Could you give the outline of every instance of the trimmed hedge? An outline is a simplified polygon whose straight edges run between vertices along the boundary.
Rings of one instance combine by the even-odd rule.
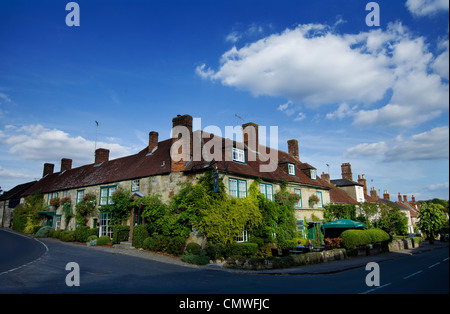
[[[63,231],[60,233],[60,237],[61,241],[68,242],[72,242],[76,241],[76,236],[75,231]]]
[[[133,247],[138,248],[143,248],[143,243],[146,238],[150,237],[147,227],[147,225],[138,225],[133,227]]]
[[[102,246],[107,245],[110,241],[111,243],[111,240],[109,236],[105,235],[101,236],[101,237],[97,239],[97,246]]]
[[[343,239],[342,243],[345,248],[350,250],[355,248],[359,246],[363,246],[367,244],[371,244],[381,242],[390,241],[390,236],[386,232],[380,229],[356,230],[349,229],[341,233],[340,237]]]
[[[259,249],[257,244],[255,243],[246,242],[244,243],[232,243],[228,245],[225,249],[224,255],[228,257],[233,256],[250,256],[255,255],[258,253]]]

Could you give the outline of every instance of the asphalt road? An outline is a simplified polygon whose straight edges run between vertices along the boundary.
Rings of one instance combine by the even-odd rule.
[[[66,294],[76,293],[89,294],[151,294],[238,295],[247,294],[256,295],[351,294],[395,294],[426,293],[449,294],[449,252],[447,247],[380,263],[380,286],[366,286],[366,277],[369,273],[364,267],[327,275],[268,275],[235,273],[201,267],[195,268],[164,263],[126,255],[102,251],[71,243],[66,243],[53,239],[38,239],[42,242],[0,230],[0,294],[45,294],[49,293]],[[67,286],[65,277],[70,277],[72,269],[66,270],[66,265],[71,262],[79,264],[79,286]]]

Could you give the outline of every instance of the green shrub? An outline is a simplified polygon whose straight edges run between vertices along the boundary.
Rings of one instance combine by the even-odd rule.
[[[95,235],[90,235],[87,239],[88,240],[85,242],[90,242],[99,238]]]
[[[207,242],[205,249],[206,255],[212,260],[217,260],[221,258],[222,258],[222,251],[220,246],[218,245],[211,244],[210,242]]]
[[[97,241],[97,245],[99,246],[103,246],[109,244],[107,243],[111,242],[111,240],[109,236],[106,235],[100,236]]]
[[[201,246],[199,244],[192,242],[191,242],[187,244],[185,249],[185,253],[188,254],[196,255],[200,254],[201,250]]]
[[[60,239],[61,232],[64,230],[59,229],[61,230],[57,230],[51,229],[49,232],[48,237],[50,237]]]
[[[245,243],[234,243],[228,244],[225,248],[225,255],[226,257],[235,256],[247,256],[256,255],[258,252],[258,245],[255,243],[251,243],[247,242]]]
[[[155,244],[156,240],[152,237],[148,237],[143,241],[142,246],[142,248],[145,250],[153,251],[153,248],[157,246]]]
[[[168,244],[167,247],[167,253],[172,254],[176,256],[182,255],[185,244],[186,239],[185,238],[180,236],[175,236],[177,237],[172,238]]]
[[[113,228],[113,243],[119,243],[123,241],[128,241],[129,235],[130,227],[125,225],[114,225]]]
[[[60,237],[61,241],[68,242],[72,242],[76,241],[76,238],[75,231],[63,231],[60,233]]]
[[[87,242],[88,237],[91,235],[92,235],[91,230],[88,226],[78,226],[75,231],[75,233],[76,241],[81,242]]]
[[[203,252],[199,254],[186,254],[182,257],[182,261],[188,263],[198,265],[205,265],[209,263],[209,257],[204,253],[206,252]]]
[[[340,236],[343,240],[342,242],[343,246],[347,249],[353,249],[357,247],[358,246],[360,246],[371,243],[371,238],[369,234],[363,230],[347,230],[343,232],[342,232]]]
[[[371,243],[375,243],[389,241],[390,239],[390,237],[388,233],[383,230],[379,229],[367,229],[369,230],[364,230],[371,238]]]
[[[49,226],[44,226],[40,228],[35,234],[35,236],[39,238],[43,237],[47,237],[49,236],[49,232],[52,230],[54,230]]]
[[[138,248],[142,248],[144,240],[150,236],[146,225],[138,225],[133,227],[133,247]]]

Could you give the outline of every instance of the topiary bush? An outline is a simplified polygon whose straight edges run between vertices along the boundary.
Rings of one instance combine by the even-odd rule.
[[[390,240],[390,237],[388,233],[383,230],[374,228],[374,229],[363,230],[371,237],[371,243],[376,243],[388,241]]]
[[[191,242],[187,244],[185,250],[185,254],[189,254],[196,255],[200,254],[201,250],[201,246],[199,244],[192,242]]]
[[[68,242],[72,242],[76,241],[76,238],[75,231],[63,231],[60,233],[60,237],[61,241]]]
[[[107,244],[111,242],[111,241],[110,237],[106,235],[104,235],[100,237],[97,240],[97,245],[100,246],[109,245]]]
[[[350,250],[355,248],[358,246],[360,246],[371,243],[371,238],[369,234],[363,230],[347,230],[343,232],[342,232],[340,236],[343,240],[342,243],[345,248]]]
[[[38,238],[48,237],[51,230],[54,230],[49,226],[42,226],[35,234],[35,236]]]
[[[243,243],[233,243],[229,244],[225,247],[225,251],[224,254],[226,257],[235,256],[250,256],[255,255],[259,252],[258,246],[256,243],[252,243],[247,242]]]
[[[167,247],[167,253],[172,254],[176,256],[180,256],[183,252],[183,251],[185,244],[186,239],[185,238],[180,236],[175,236],[177,237],[172,238],[168,244]]]

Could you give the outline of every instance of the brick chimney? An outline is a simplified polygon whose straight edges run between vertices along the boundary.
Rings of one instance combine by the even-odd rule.
[[[414,202],[416,202],[415,197],[413,194],[412,196],[411,199],[412,197],[412,202],[416,203]]]
[[[259,128],[258,124],[251,122],[242,125],[243,133],[243,141],[245,145],[244,149],[247,153],[246,154],[248,160],[251,161],[256,161],[256,156],[257,156],[254,152],[258,152],[259,150]]]
[[[298,140],[292,139],[287,141],[288,147],[288,154],[297,159],[299,159],[299,151]]]
[[[390,193],[389,195],[388,190],[385,190],[383,194],[383,199],[388,200],[390,200]]]
[[[171,151],[171,171],[183,171],[186,163],[190,161],[192,156],[193,150],[193,135],[192,130],[193,120],[192,116],[185,114],[187,115],[178,115],[172,119],[172,137],[173,141]],[[189,151],[183,151],[183,147],[184,148]],[[179,142],[180,138],[183,141]]]
[[[70,170],[72,166],[72,159],[62,158],[61,161],[61,169],[60,171],[62,172],[68,170]]]
[[[400,192],[398,192],[398,201],[401,202],[402,202],[402,197]]]
[[[148,153],[150,153],[152,152],[154,148],[158,146],[158,136],[159,136],[158,132],[152,131],[149,134],[149,138]]]
[[[352,173],[351,168],[351,167],[350,163],[344,163],[341,165],[342,179],[346,179],[352,181],[353,181]]]
[[[323,172],[321,176],[321,179],[327,181],[329,184],[330,182],[330,174],[325,173]]]
[[[373,188],[370,190],[370,195],[371,197],[377,199],[377,201],[379,197],[378,197],[375,187],[371,187]]]
[[[365,176],[363,173],[362,175],[358,175],[358,183],[362,185],[363,185],[364,194],[367,195],[368,195],[367,187],[366,182]]]
[[[405,202],[409,201],[407,199],[407,195],[403,195],[403,201]]]
[[[44,163],[43,173],[43,177],[46,177],[44,176],[53,174],[54,170],[54,164],[48,163]]]
[[[97,148],[95,152],[95,164],[98,164],[103,162],[107,162],[109,159],[109,152],[111,152],[107,149],[101,148]]]

